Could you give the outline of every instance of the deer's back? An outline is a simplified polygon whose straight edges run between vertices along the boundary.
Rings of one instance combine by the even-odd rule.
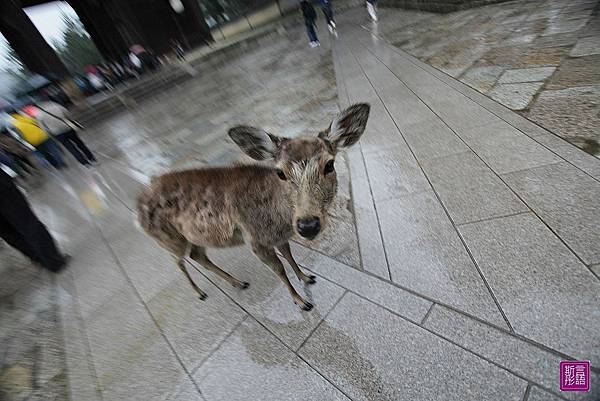
[[[152,179],[150,187],[141,194],[138,201],[139,217],[142,227],[151,234],[159,232],[163,233],[173,229],[194,244],[216,247],[239,245],[242,240],[242,230],[255,237],[265,236],[265,227],[269,227],[265,237],[282,235],[287,229],[285,225],[291,226],[285,207],[278,206],[286,197],[278,191],[281,187],[276,176],[271,168],[250,165],[219,168],[199,169],[169,173]]]

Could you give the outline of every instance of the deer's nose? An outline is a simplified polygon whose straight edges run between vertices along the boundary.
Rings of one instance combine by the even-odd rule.
[[[320,220],[319,217],[313,217],[303,218],[297,220],[297,229],[299,234],[303,237],[308,239],[312,239],[317,236],[321,228]]]

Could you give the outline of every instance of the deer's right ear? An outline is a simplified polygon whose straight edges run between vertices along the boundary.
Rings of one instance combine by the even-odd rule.
[[[238,126],[231,128],[228,132],[228,134],[231,138],[242,150],[242,151],[255,160],[264,160],[274,158],[275,153],[281,140],[279,137],[272,135],[261,129],[253,127],[243,126]]]

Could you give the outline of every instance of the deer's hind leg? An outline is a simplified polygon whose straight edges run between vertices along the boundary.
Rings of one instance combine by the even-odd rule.
[[[242,289],[248,289],[249,283],[241,281],[223,270],[216,265],[207,257],[205,248],[197,245],[193,245],[190,253],[190,257],[208,270],[213,272],[228,282],[234,287]]]
[[[182,235],[177,238],[157,238],[158,242],[167,250],[170,252],[180,270],[184,273],[192,287],[197,293],[200,299],[203,300],[207,298],[207,294],[197,286],[190,276],[185,264],[185,258],[188,245],[187,241]]]

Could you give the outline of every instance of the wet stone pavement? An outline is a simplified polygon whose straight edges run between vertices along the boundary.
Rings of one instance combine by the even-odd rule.
[[[84,136],[102,163],[91,170],[72,165],[68,171],[47,173],[47,184],[28,193],[35,210],[73,260],[68,269],[56,276],[41,272],[5,245],[0,251],[0,344],[0,399],[15,400],[336,400],[597,400],[600,394],[600,221],[600,161],[453,78],[388,43],[379,36],[393,25],[431,17],[424,13],[382,11],[379,25],[371,24],[363,7],[338,15],[339,38],[332,41],[320,25],[321,49],[309,49],[302,26],[265,38],[260,49],[230,59],[225,65],[208,61],[197,67],[197,76],[85,131]],[[318,276],[316,285],[305,287],[293,280],[294,287],[316,306],[310,313],[298,310],[280,280],[250,253],[248,247],[208,251],[213,262],[251,285],[247,290],[237,290],[203,268],[190,269],[193,278],[209,297],[200,302],[170,257],[134,225],[135,196],[151,176],[168,170],[249,161],[225,135],[230,126],[241,123],[260,126],[273,133],[288,136],[315,133],[326,127],[340,109],[360,100],[371,103],[371,116],[363,139],[335,162],[340,185],[329,231],[314,243],[293,242],[292,251],[301,266]],[[582,358],[592,362],[591,393],[566,393],[559,391],[559,361]],[[523,72],[513,70],[504,81],[520,80]],[[536,78],[549,73],[541,66]]]
[[[441,14],[382,8],[381,13],[385,15],[379,25],[379,33],[395,45],[537,123],[593,155],[600,156],[600,56],[600,3],[596,0],[537,0],[508,2],[447,14]]]

